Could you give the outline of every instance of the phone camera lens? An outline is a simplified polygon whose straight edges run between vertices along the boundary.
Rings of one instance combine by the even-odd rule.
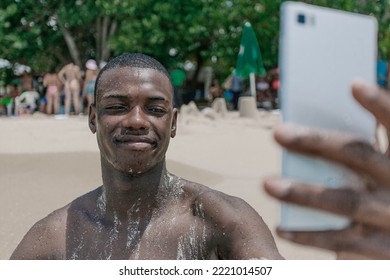
[[[306,18],[304,14],[298,14],[297,17],[297,22],[301,24],[305,24]]]

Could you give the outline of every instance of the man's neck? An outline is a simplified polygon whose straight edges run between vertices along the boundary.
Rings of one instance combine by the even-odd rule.
[[[111,216],[119,217],[119,219],[127,219],[128,215],[133,215],[135,211],[140,215],[150,215],[164,206],[167,198],[172,191],[171,176],[166,169],[165,159],[145,173],[136,175],[119,171],[115,169],[108,162],[102,162],[102,171],[103,183],[102,192],[98,202],[98,207],[105,210],[106,215]]]

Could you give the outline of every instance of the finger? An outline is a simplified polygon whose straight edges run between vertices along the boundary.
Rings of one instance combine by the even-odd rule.
[[[288,150],[336,162],[345,166],[359,174],[374,178],[376,183],[383,185],[390,185],[390,160],[384,155],[375,150],[369,143],[363,141],[355,136],[332,131],[327,131],[314,128],[305,127],[289,124],[284,124],[277,127],[274,132],[274,137],[277,142]]]
[[[360,81],[355,81],[352,85],[352,93],[354,97],[362,106],[373,114],[379,122],[385,126],[388,131],[390,130],[390,98],[389,94],[385,91],[375,86],[369,85],[364,83]]]
[[[269,178],[264,181],[264,189],[270,195],[282,201],[330,212],[348,217],[355,222],[373,226],[390,231],[390,215],[390,191],[385,191],[364,192],[351,188],[325,188],[320,186],[303,183],[292,180],[277,178]]]
[[[379,231],[373,228],[358,226],[353,226],[343,230],[333,231],[298,232],[285,231],[278,229],[277,234],[281,237],[290,241],[303,245],[312,246],[337,252],[345,252],[354,255],[358,255],[373,259],[390,259],[390,233],[386,231]]]
[[[360,81],[355,81],[352,85],[352,93],[354,97],[360,104],[374,115],[379,123],[383,125],[387,133],[387,137],[389,140],[390,130],[390,97],[388,92],[375,86],[366,84]],[[390,156],[390,150],[388,149],[386,153],[387,156]]]

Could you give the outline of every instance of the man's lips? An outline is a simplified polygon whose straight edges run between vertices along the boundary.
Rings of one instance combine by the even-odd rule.
[[[156,145],[156,141],[153,140],[148,137],[135,135],[119,135],[114,138],[115,143],[119,145],[123,145],[130,148],[130,149],[137,150],[142,150],[147,149]]]

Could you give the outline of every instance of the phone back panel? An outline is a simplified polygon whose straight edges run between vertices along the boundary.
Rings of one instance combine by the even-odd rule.
[[[280,79],[281,83],[279,97],[284,122],[335,130],[355,134],[369,141],[373,141],[375,134],[375,119],[354,100],[351,94],[351,83],[353,79],[360,79],[374,84],[376,80],[377,40],[377,23],[373,17],[351,13],[295,2],[285,2],[282,6],[281,30],[280,39]],[[312,183],[316,183],[332,187],[348,184],[349,180],[356,179],[347,169],[329,163],[325,161],[282,151],[282,175]],[[288,229],[303,230],[320,230],[334,228],[341,228],[349,223],[346,219],[318,211],[310,211],[304,210],[300,207],[284,204],[282,208],[281,227]]]

